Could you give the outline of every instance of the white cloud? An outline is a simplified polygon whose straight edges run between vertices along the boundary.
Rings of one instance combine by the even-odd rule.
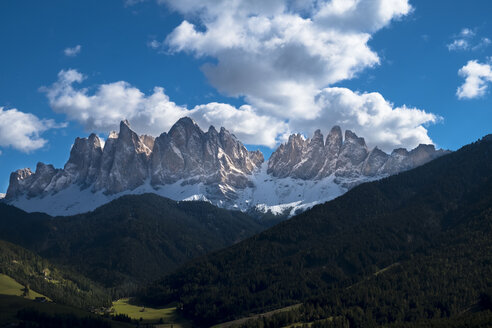
[[[163,41],[151,40],[147,46],[159,50],[165,48],[168,52],[186,52],[203,58],[208,62],[201,68],[212,85],[225,95],[243,97],[247,104],[239,107],[214,102],[190,108],[177,105],[158,86],[148,96],[125,81],[103,84],[90,89],[74,86],[84,80],[84,76],[75,70],[60,71],[57,82],[45,90],[53,109],[82,124],[87,130],[105,132],[116,128],[121,119],[129,119],[137,132],[156,135],[168,130],[177,119],[185,115],[190,116],[206,130],[208,124],[226,127],[245,143],[272,146],[292,132],[301,132],[309,136],[317,127],[327,131],[336,124],[364,136],[370,145],[378,145],[386,150],[396,147],[413,147],[420,143],[431,143],[424,125],[439,120],[436,116],[418,109],[402,106],[396,107],[377,93],[358,94],[347,89],[330,87],[335,83],[356,77],[359,72],[380,64],[379,55],[367,45],[374,33],[410,13],[412,9],[407,0],[336,0],[326,1],[304,0],[262,0],[240,1],[219,0],[213,1],[187,0],[177,1],[157,0],[186,17]]]
[[[371,93],[356,93],[346,88],[324,88],[317,97],[318,104],[323,109],[319,117],[313,121],[320,126],[327,128],[331,125],[336,124],[356,132],[359,136],[363,136],[371,147],[377,146],[386,151],[390,151],[396,147],[415,148],[419,143],[431,144],[432,140],[428,136],[425,125],[438,122],[441,118],[433,114],[414,108],[409,108],[405,106],[396,107],[385,99],[381,94],[375,92]],[[310,126],[315,124],[309,122]]]
[[[492,42],[489,38],[483,37],[480,42],[476,47],[475,45],[475,49],[483,48],[491,44]]]
[[[453,36],[453,42],[447,44],[448,51],[475,51],[488,46],[491,42],[490,38],[484,37],[479,37],[475,31],[469,28],[463,28],[459,34]]]
[[[477,98],[483,96],[486,92],[488,87],[488,83],[492,82],[492,64],[482,64],[475,60],[471,60],[464,66],[459,70],[458,74],[465,78],[465,82],[457,89],[457,95],[459,99],[468,99]]]
[[[433,123],[440,119],[434,115],[414,108],[396,107],[377,93],[358,94],[344,88],[326,88],[313,95],[317,111],[309,115],[301,115],[287,120],[278,115],[269,115],[248,104],[237,108],[228,104],[214,102],[196,106],[190,109],[177,105],[169,99],[162,88],[156,87],[150,95],[146,95],[138,89],[123,81],[99,85],[92,93],[86,88],[75,88],[73,83],[81,83],[85,77],[76,70],[66,70],[59,73],[57,82],[43,90],[47,95],[51,106],[55,112],[67,114],[68,119],[79,122],[89,131],[106,132],[117,129],[120,120],[128,119],[136,131],[141,134],[151,134],[155,136],[167,131],[181,117],[190,116],[205,130],[210,124],[219,127],[224,126],[232,132],[244,143],[262,145],[273,147],[280,142],[285,140],[290,133],[300,132],[310,136],[318,127],[327,132],[334,124],[339,124],[345,129],[350,129],[362,136],[373,146],[377,145],[388,151],[396,147],[405,147],[412,148],[421,143],[432,143],[424,126],[427,123]]]
[[[413,147],[420,143],[431,143],[424,125],[439,120],[436,116],[417,109],[404,106],[396,107],[387,101],[379,93],[357,94],[347,89],[331,88],[333,84],[356,77],[360,71],[380,65],[380,59],[377,53],[369,47],[368,42],[374,33],[411,13],[413,9],[407,0],[365,0],[297,1],[275,0],[230,1],[224,0],[211,1],[189,0],[177,1],[157,0],[186,17],[163,42],[171,52],[186,52],[202,58],[215,58],[201,68],[213,86],[225,95],[243,97],[245,101],[256,114],[287,125],[285,131],[300,132],[310,135],[316,128],[330,129],[332,125],[339,124],[344,128],[349,128],[362,135],[373,145],[377,143],[385,149],[402,146]],[[355,103],[347,107],[346,103]]]
[[[73,69],[59,71],[58,79],[52,86],[41,88],[47,94],[51,107],[55,112],[66,114],[68,119],[79,122],[83,126],[90,131],[106,132],[117,129],[120,121],[127,118],[139,133],[146,133],[157,135],[165,131],[178,119],[187,114],[187,110],[170,101],[162,88],[154,88],[153,93],[147,96],[138,89],[123,81],[99,85],[92,95],[87,88],[75,89],[73,84],[82,82],[85,78],[82,74]]]
[[[314,98],[319,89],[340,81],[352,78],[363,69],[376,66],[380,61],[378,56],[367,44],[374,32],[410,12],[411,8],[407,0],[333,0],[328,2],[275,0],[269,1],[230,1],[222,0],[207,2],[197,0],[175,1],[160,0],[173,9],[194,20],[196,25],[185,19],[165,40],[171,51],[191,53],[198,57],[214,57],[217,62],[205,64],[202,69],[213,86],[228,96],[243,96],[249,104],[270,115],[295,117],[299,115],[315,116],[317,111]]]
[[[281,141],[284,141],[290,131],[288,124],[275,118],[258,114],[256,110],[250,106],[246,105],[236,108],[228,104],[218,103],[211,103],[197,106],[191,111],[190,116],[203,128],[210,125],[214,125],[217,127],[222,126],[233,132],[243,143],[249,144],[264,145],[269,147],[273,147]]]
[[[463,28],[460,33],[461,36],[464,37],[472,37],[476,35],[476,34],[472,29],[468,28]]]
[[[42,133],[50,129],[55,128],[65,127],[65,124],[56,124],[52,119],[40,119],[36,116],[30,113],[24,113],[15,108],[9,109],[4,109],[4,107],[0,107],[0,147],[10,147],[25,152],[29,152],[41,148],[46,145],[47,140],[40,137]]]
[[[470,48],[470,46],[468,41],[464,39],[455,39],[453,42],[447,45],[448,49],[448,50],[452,51],[461,50],[466,50]]]
[[[246,105],[236,108],[227,104],[213,103],[197,106],[191,109],[177,105],[168,98],[162,87],[155,87],[151,95],[146,95],[138,89],[123,81],[99,85],[92,94],[87,88],[75,88],[73,84],[82,82],[86,77],[74,69],[60,71],[56,82],[49,87],[44,87],[40,90],[46,93],[52,108],[55,112],[66,114],[68,119],[79,122],[87,131],[106,132],[118,129],[119,122],[124,119],[128,119],[135,131],[141,134],[150,134],[156,136],[169,130],[172,125],[180,118],[184,116],[191,116],[204,130],[210,125],[226,127],[244,142],[272,146],[276,144],[278,136],[284,134],[287,128],[286,124],[276,119],[259,114],[250,106]]]
[[[162,48],[162,43],[154,39],[150,41],[147,44],[147,46],[153,49],[158,49]]]
[[[71,48],[70,47],[65,49],[64,50],[64,54],[69,57],[74,57],[78,55],[81,51],[81,45],[76,45],[75,47]]]

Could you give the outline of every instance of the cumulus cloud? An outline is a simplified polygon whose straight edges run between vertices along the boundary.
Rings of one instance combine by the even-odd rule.
[[[248,103],[268,113],[287,113],[292,116],[302,114],[314,117],[317,111],[314,101],[315,94],[320,89],[334,83],[351,78],[364,69],[380,64],[379,57],[367,44],[374,32],[387,25],[393,20],[408,14],[412,9],[407,0],[334,0],[329,2],[303,1],[222,1],[206,2],[195,0],[182,1],[161,1],[184,15],[199,21],[196,25],[185,19],[164,41],[172,52],[190,52],[198,57],[215,57],[216,62],[203,65],[203,71],[213,86],[228,96],[244,96]]]
[[[207,63],[201,68],[211,84],[226,96],[243,97],[246,104],[238,108],[227,104],[213,102],[190,108],[177,105],[168,98],[163,88],[157,87],[148,95],[124,81],[99,85],[89,89],[77,86],[85,79],[82,74],[74,70],[60,71],[57,82],[45,89],[53,109],[82,124],[87,130],[105,132],[116,128],[119,120],[128,118],[137,132],[156,135],[167,130],[181,116],[190,116],[204,128],[211,124],[228,128],[246,143],[273,147],[290,133],[300,132],[310,136],[315,129],[320,128],[326,131],[336,124],[364,136],[370,145],[378,145],[386,150],[401,146],[411,148],[420,143],[431,143],[425,125],[439,120],[436,116],[419,109],[403,106],[395,106],[378,93],[355,93],[348,89],[331,87],[336,83],[356,77],[359,72],[381,64],[377,53],[369,47],[368,42],[374,33],[409,14],[413,9],[407,0],[336,0],[326,1],[304,0],[238,1],[218,0],[214,1],[184,0],[180,1],[156,0],[182,15],[185,19],[163,40],[152,40],[147,44],[151,48],[168,53],[185,52],[204,59]]]
[[[453,41],[447,45],[448,51],[465,51],[469,50],[474,51],[488,46],[492,42],[489,38],[485,37],[479,37],[475,31],[469,28],[463,28],[459,34],[453,36]]]
[[[163,88],[156,87],[150,95],[145,94],[125,81],[121,81],[97,86],[95,91],[91,93],[87,88],[77,88],[73,86],[85,80],[85,76],[76,70],[70,69],[60,71],[56,82],[50,86],[40,89],[46,93],[51,107],[55,112],[65,114],[69,120],[77,121],[89,131],[106,132],[117,129],[120,121],[127,118],[138,132],[157,135],[167,130],[172,122],[187,114],[187,110],[170,101]]]
[[[346,88],[324,88],[317,97],[317,103],[323,109],[320,116],[315,121],[325,127],[336,124],[356,132],[358,135],[366,137],[369,146],[377,146],[386,151],[390,151],[395,148],[400,147],[412,148],[421,143],[429,144],[433,143],[427,133],[426,125],[440,121],[441,117],[416,108],[409,108],[405,106],[396,107],[388,101],[379,93],[356,93]]]
[[[70,47],[65,49],[64,50],[64,54],[69,57],[74,57],[78,55],[81,51],[81,45],[76,45],[75,47],[71,48]]]
[[[380,59],[377,53],[369,47],[368,42],[374,33],[411,13],[413,9],[407,0],[365,0],[297,1],[275,0],[230,1],[222,0],[212,1],[187,0],[183,1],[157,0],[186,18],[158,45],[167,47],[170,52],[186,52],[198,57],[215,59],[203,65],[202,70],[212,85],[225,95],[243,98],[254,113],[286,125],[285,131],[300,132],[310,135],[316,128],[328,129],[335,124],[352,129],[373,144],[379,143],[385,149],[402,146],[413,147],[420,143],[431,143],[424,125],[435,122],[439,119],[434,115],[418,109],[405,106],[396,107],[377,93],[357,94],[347,89],[333,88],[333,84],[356,77],[360,71],[380,65]]]
[[[492,64],[488,63],[481,64],[476,60],[471,60],[464,66],[458,71],[458,74],[464,78],[465,78],[465,82],[458,88],[456,93],[459,99],[468,99],[477,98],[482,96],[487,92],[488,84],[492,82]]]
[[[40,137],[42,133],[50,129],[55,128],[65,127],[65,124],[57,124],[54,120],[48,119],[40,119],[36,116],[30,113],[24,113],[15,108],[9,109],[4,109],[4,107],[0,107],[0,147],[10,147],[25,152],[29,152],[41,148],[46,145],[47,140]]]
[[[168,131],[172,125],[180,118],[184,116],[192,117],[196,121],[205,129],[210,125],[226,127],[244,142],[249,143],[266,145],[272,147],[276,144],[278,136],[284,134],[287,128],[284,123],[276,119],[258,114],[251,106],[245,105],[237,108],[227,104],[215,103],[200,105],[190,109],[176,104],[169,99],[162,87],[155,87],[152,93],[147,95],[127,82],[122,81],[96,86],[94,93],[86,88],[77,88],[74,84],[81,83],[86,78],[83,74],[73,69],[59,71],[58,80],[50,86],[41,89],[48,97],[50,105],[55,112],[65,114],[69,120],[79,122],[87,131],[106,132],[118,129],[119,122],[124,119],[128,119],[135,131],[141,134],[150,134],[156,136]]]
[[[243,143],[249,144],[264,145],[269,147],[273,147],[280,142],[285,140],[290,132],[288,124],[273,117],[261,115],[255,109],[248,105],[244,105],[238,108],[227,104],[213,102],[208,104],[196,106],[191,112],[190,115],[200,126],[205,127],[211,125],[218,126],[222,126],[233,132]]]
[[[224,126],[245,143],[272,147],[285,140],[290,133],[301,132],[309,136],[318,128],[327,131],[335,124],[341,125],[344,129],[351,129],[360,135],[365,137],[370,145],[379,147],[388,151],[396,147],[414,147],[421,143],[432,143],[424,126],[428,123],[434,123],[440,119],[434,115],[421,110],[404,106],[396,107],[385,99],[378,93],[369,93],[359,94],[345,88],[323,88],[314,97],[315,106],[319,109],[314,115],[301,115],[287,120],[282,116],[270,115],[250,105],[243,105],[238,108],[227,104],[214,102],[189,108],[175,104],[169,98],[161,87],[156,87],[149,96],[127,82],[122,81],[96,86],[92,92],[87,88],[78,88],[75,84],[80,83],[85,79],[84,75],[74,69],[61,71],[56,82],[50,86],[42,89],[47,95],[51,106],[55,112],[66,114],[68,119],[79,122],[89,131],[106,132],[117,129],[120,120],[128,119],[137,133],[157,135],[168,130],[180,117],[187,116],[192,118],[205,130],[210,124],[219,127]]]

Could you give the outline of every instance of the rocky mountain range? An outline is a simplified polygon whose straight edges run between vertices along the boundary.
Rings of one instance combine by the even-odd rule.
[[[39,211],[54,215],[76,214],[93,209],[124,194],[135,194],[153,192],[175,200],[203,199],[222,207],[249,210],[271,211],[275,214],[307,208],[315,204],[329,200],[342,194],[352,187],[363,182],[377,179],[416,167],[447,153],[443,150],[436,150],[433,145],[420,145],[413,150],[395,149],[390,155],[377,148],[369,149],[363,139],[347,129],[343,138],[341,127],[333,127],[325,140],[319,129],[309,140],[299,134],[291,135],[287,142],[278,147],[266,163],[261,151],[250,151],[232,134],[223,127],[218,131],[212,126],[205,132],[190,118],[185,117],[176,122],[169,131],[156,137],[135,134],[127,121],[121,121],[119,133],[111,132],[104,144],[95,133],[86,138],[77,138],[72,147],[69,159],[63,169],[57,169],[50,165],[38,163],[35,171],[25,168],[12,173],[5,201],[28,211]]]
[[[268,173],[275,177],[282,178],[289,177],[306,180],[318,180],[334,175],[339,178],[354,178],[384,176],[395,174],[421,165],[446,153],[444,150],[436,150],[433,145],[420,145],[409,152],[403,148],[396,149],[389,155],[384,152],[377,147],[369,150],[364,139],[349,130],[345,130],[345,138],[342,137],[342,132],[340,126],[334,126],[329,133],[325,142],[321,130],[317,129],[311,139],[306,139],[300,134],[291,135],[287,143],[281,145],[272,155],[268,162]]]

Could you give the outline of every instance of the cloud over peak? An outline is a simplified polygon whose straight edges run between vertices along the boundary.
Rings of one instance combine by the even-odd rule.
[[[213,125],[226,127],[236,134],[243,142],[266,145],[272,147],[276,144],[278,135],[287,129],[285,124],[269,117],[260,115],[247,105],[237,108],[230,105],[215,102],[197,106],[191,109],[176,104],[169,99],[162,87],[155,87],[152,93],[147,95],[126,81],[120,81],[96,86],[94,92],[90,92],[87,88],[77,88],[76,84],[82,82],[85,78],[83,74],[73,69],[59,71],[58,80],[48,87],[40,88],[47,96],[51,107],[55,112],[65,114],[68,119],[80,123],[87,131],[106,132],[117,129],[121,120],[127,119],[132,123],[132,127],[140,134],[149,134],[157,136],[166,131],[180,118],[184,116],[190,116],[204,128]]]
[[[407,0],[364,0],[298,1],[276,0],[229,1],[225,0],[209,1],[189,0],[183,1],[157,0],[182,15],[185,19],[158,45],[168,47],[168,53],[186,52],[197,57],[214,58],[202,66],[202,70],[212,85],[224,95],[243,98],[256,114],[287,124],[289,131],[310,134],[323,123],[327,129],[336,124],[349,127],[366,136],[369,142],[373,140],[386,145],[412,147],[421,142],[431,143],[423,124],[437,122],[435,115],[420,110],[403,106],[395,107],[378,93],[358,94],[347,89],[331,88],[333,84],[354,78],[362,71],[380,64],[379,55],[367,45],[374,33],[411,13],[413,9]],[[382,116],[392,120],[384,126],[385,135],[374,130],[382,128],[382,123],[377,119],[388,110],[391,112]],[[361,104],[356,107],[344,106],[344,102],[355,100]],[[373,104],[376,95],[383,100]],[[344,101],[337,102],[329,97],[335,97]]]
[[[203,66],[203,71],[213,86],[228,96],[244,96],[248,103],[260,109],[288,112],[295,116],[299,106],[314,108],[314,95],[316,90],[353,77],[362,70],[379,64],[379,57],[367,44],[373,33],[410,12],[411,7],[407,0],[334,0],[326,2],[310,1],[225,1],[205,2],[194,0],[176,2],[163,0],[169,7],[196,21],[185,20],[168,35],[165,42],[171,51],[192,53],[196,56],[212,56],[218,61]]]
[[[155,87],[152,93],[147,95],[127,82],[121,81],[98,85],[93,88],[77,88],[77,84],[84,80],[84,75],[74,69],[60,71],[58,80],[50,86],[42,89],[46,94],[53,110],[58,113],[64,113],[69,120],[79,122],[87,131],[106,132],[117,129],[120,120],[128,119],[137,133],[157,135],[168,130],[180,118],[184,116],[192,117],[204,130],[210,125],[226,127],[245,143],[272,147],[286,140],[289,134],[300,132],[310,136],[318,127],[327,132],[333,125],[338,125],[364,136],[371,147],[377,145],[388,152],[397,147],[413,148],[420,143],[432,143],[424,124],[437,122],[440,118],[419,109],[404,106],[396,107],[378,93],[357,93],[345,88],[326,87],[312,95],[315,104],[313,108],[298,107],[299,114],[294,117],[289,118],[259,109],[251,105],[243,105],[237,108],[228,104],[213,102],[189,108],[178,105],[170,100],[162,87]]]
[[[315,120],[325,126],[333,122],[345,129],[349,129],[366,138],[370,147],[376,146],[386,151],[401,147],[408,148],[413,148],[419,144],[433,144],[427,133],[426,125],[439,122],[442,118],[426,111],[405,106],[396,107],[377,92],[367,93],[357,93],[345,88],[324,88],[317,97],[317,102],[323,110],[321,115]]]

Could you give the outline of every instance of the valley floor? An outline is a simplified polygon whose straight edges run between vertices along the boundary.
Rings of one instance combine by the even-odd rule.
[[[184,319],[178,314],[176,306],[171,305],[167,307],[159,308],[144,307],[130,304],[128,298],[124,298],[113,302],[112,310],[114,310],[113,315],[123,314],[135,320],[140,320],[144,323],[155,324],[159,327],[171,327],[171,325],[175,328],[185,328],[192,327],[191,323]]]

